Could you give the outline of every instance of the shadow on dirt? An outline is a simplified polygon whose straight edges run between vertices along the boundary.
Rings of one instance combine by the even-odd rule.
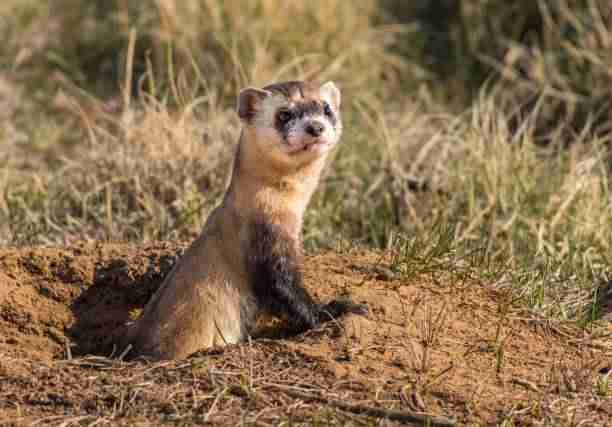
[[[157,289],[176,261],[179,256],[163,255],[158,258],[149,259],[149,265],[144,268],[135,267],[123,259],[114,259],[105,265],[97,266],[95,270],[93,284],[79,296],[75,300],[71,307],[77,322],[67,331],[72,341],[73,353],[78,355],[91,354],[107,356],[120,354],[123,349],[118,347],[126,330],[126,325],[131,319],[131,313],[142,308]]]

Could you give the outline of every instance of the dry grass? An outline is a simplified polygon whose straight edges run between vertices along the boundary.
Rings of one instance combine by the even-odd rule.
[[[538,37],[520,38],[516,30],[500,25],[496,38],[484,29],[493,22],[505,22],[520,11],[500,8],[498,14],[485,15],[476,2],[465,2],[458,28],[477,27],[471,37],[462,41],[464,58],[495,66],[504,80],[480,88],[480,79],[469,83],[479,90],[458,89],[451,72],[439,80],[417,48],[426,28],[411,8],[372,0],[355,5],[340,1],[286,4],[280,1],[147,1],[143,5],[121,0],[102,10],[93,3],[62,0],[62,8],[24,1],[3,2],[0,13],[8,17],[1,31],[6,42],[0,49],[5,65],[0,71],[0,191],[0,243],[12,245],[53,244],[89,239],[142,241],[192,238],[222,193],[238,130],[232,100],[239,86],[295,77],[337,80],[344,90],[345,137],[306,218],[305,239],[309,248],[333,247],[342,250],[360,244],[393,249],[398,255],[398,270],[481,275],[501,287],[510,288],[530,306],[552,315],[591,321],[599,316],[598,288],[610,277],[612,219],[608,145],[610,118],[604,114],[612,85],[608,49],[612,34],[608,2],[591,0],[578,7],[565,2],[540,2],[533,11],[543,23],[533,28]],[[443,100],[476,92],[461,113]]]

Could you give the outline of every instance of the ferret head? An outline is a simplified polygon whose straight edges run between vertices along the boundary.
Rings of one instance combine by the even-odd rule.
[[[299,166],[325,156],[339,141],[342,130],[340,115],[340,92],[333,82],[328,82],[320,86],[300,81],[292,81],[269,85],[261,89],[247,88],[241,91],[238,100],[238,114],[244,125],[244,131],[249,135],[248,144],[257,144],[260,149],[272,161],[287,166]]]

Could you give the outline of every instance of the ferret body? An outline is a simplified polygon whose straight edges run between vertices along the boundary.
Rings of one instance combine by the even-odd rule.
[[[238,111],[243,127],[235,159],[231,181],[222,203],[210,215],[200,235],[185,253],[148,303],[141,316],[128,332],[128,343],[134,347],[136,354],[161,359],[183,358],[200,349],[240,342],[249,334],[258,314],[264,311],[288,320],[297,332],[315,327],[328,315],[338,316],[350,311],[363,311],[363,307],[346,300],[336,300],[324,306],[315,303],[303,286],[300,266],[301,230],[304,211],[317,185],[328,153],[339,141],[342,131],[340,116],[340,92],[331,81],[321,86],[299,81],[292,81],[267,86],[262,89],[249,88],[242,90],[238,98]]]

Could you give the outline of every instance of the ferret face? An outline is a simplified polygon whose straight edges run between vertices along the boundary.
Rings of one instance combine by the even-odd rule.
[[[340,93],[334,83],[329,82],[319,87],[303,82],[286,82],[264,87],[263,90],[249,88],[242,91],[239,98],[238,111],[249,133],[255,136],[254,141],[265,154],[275,161],[287,165],[300,165],[324,156],[338,143],[342,130],[339,107],[340,103]]]

